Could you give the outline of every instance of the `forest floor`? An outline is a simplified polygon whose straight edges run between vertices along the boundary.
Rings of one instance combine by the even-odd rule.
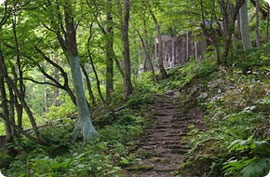
[[[169,91],[165,93],[157,96],[156,96],[154,104],[150,106],[150,110],[154,113],[154,121],[144,129],[143,135],[138,139],[136,144],[138,148],[137,153],[144,157],[141,161],[126,168],[124,172],[124,176],[154,177],[168,177],[177,175],[177,170],[179,166],[179,162],[183,161],[185,155],[189,150],[187,137],[189,136],[188,132],[190,131],[189,125],[191,124],[195,125],[198,129],[204,128],[204,124],[202,123],[203,115],[202,111],[192,108],[189,110],[184,111],[184,109],[179,106],[180,99],[179,98],[179,91]]]

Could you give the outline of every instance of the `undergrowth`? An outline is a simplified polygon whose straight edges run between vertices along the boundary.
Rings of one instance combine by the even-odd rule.
[[[185,162],[180,164],[179,175],[190,175],[221,176],[236,177],[240,176],[245,177],[259,177],[264,176],[269,172],[270,166],[270,134],[269,130],[270,126],[270,111],[269,107],[270,101],[269,67],[266,65],[262,66],[261,61],[262,57],[267,63],[269,59],[268,52],[264,54],[260,51],[266,49],[263,47],[257,50],[251,50],[245,53],[246,60],[242,61],[236,58],[229,68],[225,67],[220,67],[218,71],[210,72],[208,74],[199,76],[197,80],[189,85],[188,90],[196,90],[197,96],[195,101],[206,110],[208,114],[205,118],[207,129],[201,130],[195,128],[191,125],[192,131],[188,134],[193,135],[189,138],[192,149],[186,156]],[[190,92],[184,97],[189,97]]]
[[[52,142],[50,146],[40,146],[26,139],[15,140],[15,143],[7,145],[11,148],[15,148],[16,154],[0,155],[0,170],[7,176],[47,176],[73,176],[80,177],[87,176],[116,176],[122,168],[138,160],[131,150],[135,148],[134,141],[142,132],[142,128],[151,119],[151,115],[145,113],[148,105],[152,103],[152,96],[155,91],[149,91],[146,86],[141,85],[129,100],[124,108],[116,113],[118,119],[114,120],[112,116],[103,110],[98,110],[101,112],[92,113],[94,119],[93,122],[96,127],[98,127],[99,138],[90,142],[84,142],[80,141],[73,143],[69,142],[70,133],[74,126],[74,120],[69,118],[76,116],[76,110],[66,104],[59,107],[55,107],[53,111],[45,115],[49,121],[47,126],[42,129],[42,133]],[[62,119],[61,122],[57,120]]]
[[[39,146],[27,140],[19,140],[12,145],[17,152],[17,156],[7,155],[1,155],[0,169],[8,176],[117,176],[123,168],[140,160],[136,156],[131,149],[135,148],[134,140],[142,133],[143,127],[151,119],[151,115],[145,113],[149,104],[153,104],[153,95],[168,90],[177,90],[181,92],[179,100],[188,104],[184,105],[182,109],[190,109],[190,106],[198,105],[208,113],[205,118],[207,129],[201,130],[190,124],[189,142],[192,148],[186,156],[185,162],[180,164],[179,175],[196,176],[203,175],[207,176],[254,177],[266,175],[270,168],[270,145],[269,141],[270,135],[270,111],[269,107],[270,101],[269,67],[261,64],[261,58],[268,63],[269,57],[267,51],[264,56],[253,49],[241,55],[245,57],[246,62],[240,61],[240,57],[235,57],[228,61],[228,67],[218,67],[213,59],[206,59],[198,62],[192,61],[183,66],[168,70],[169,79],[154,84],[150,72],[140,75],[134,89],[134,93],[126,104],[124,108],[117,112],[117,119],[113,119],[107,110],[98,109],[92,112],[94,123],[98,128],[100,136],[97,140],[90,142],[77,142],[73,144],[67,141],[74,124],[72,119],[64,119],[74,115],[75,110],[67,104],[46,115],[47,119],[52,121],[50,129],[46,128],[42,130],[45,135],[54,142],[50,147]],[[112,108],[116,108],[122,103],[118,100],[122,95],[117,95],[112,101]],[[53,122],[57,116],[65,121]],[[265,46],[257,50],[266,50]]]

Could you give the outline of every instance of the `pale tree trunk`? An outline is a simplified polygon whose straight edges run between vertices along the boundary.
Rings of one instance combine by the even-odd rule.
[[[123,44],[124,52],[124,79],[123,84],[124,96],[124,100],[127,100],[127,97],[132,93],[133,87],[132,89],[131,78],[131,73],[130,60],[129,41],[129,37],[128,33],[129,27],[129,22],[130,4],[130,0],[124,0],[124,19],[122,27]]]
[[[81,73],[79,60],[76,39],[76,31],[74,23],[74,20],[72,16],[72,1],[66,1],[64,8],[64,12],[66,27],[66,33],[65,37],[66,37],[67,52],[70,65],[74,89],[75,90],[77,107],[78,111],[78,116],[79,118],[77,123],[72,133],[72,141],[76,141],[79,134],[82,133],[84,141],[85,140],[89,140],[90,138],[94,138],[98,135],[92,123],[91,119],[90,114],[86,100],[85,93],[83,87],[82,75]]]
[[[256,0],[256,41],[257,47],[260,47],[259,30],[259,7],[260,9],[259,4],[260,6],[259,0]]]
[[[149,11],[155,23],[156,30],[157,34],[158,43],[159,48],[158,53],[158,59],[159,67],[162,78],[163,79],[167,79],[168,77],[166,71],[164,67],[163,60],[163,52],[161,35],[160,31],[160,27],[157,20],[155,15],[152,10],[150,6],[150,3],[149,5]]]
[[[242,39],[242,41],[244,49],[249,48],[253,47],[252,46],[250,36],[249,26],[248,13],[247,4],[247,0],[246,0],[244,4],[240,9],[240,27]]]
[[[107,20],[106,37],[106,98],[107,102],[109,102],[111,97],[111,93],[113,90],[113,59],[114,55],[113,42],[113,25],[112,27],[113,20],[111,12],[112,8],[111,2],[113,1],[111,0],[106,0],[106,4],[107,4],[109,8],[107,10],[106,16]]]

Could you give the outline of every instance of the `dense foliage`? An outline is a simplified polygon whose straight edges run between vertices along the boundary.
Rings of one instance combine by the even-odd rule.
[[[173,90],[179,92],[178,107],[184,113],[199,110],[203,113],[204,119],[189,125],[189,132],[186,138],[191,149],[180,163],[178,172],[180,176],[229,176],[258,177],[266,175],[270,168],[270,130],[269,114],[270,96],[269,4],[262,0],[240,0],[236,1],[226,0],[139,0],[35,0],[4,0],[0,5],[0,137],[6,139],[0,145],[0,170],[7,176],[117,176],[124,175],[125,167],[138,163],[147,156],[147,152],[137,152],[138,145],[135,143],[143,132],[146,125],[154,121],[150,107],[154,102],[155,95]],[[187,49],[180,54],[188,57],[183,62],[165,70],[163,64],[163,45],[159,45],[163,34],[169,35],[176,41],[180,39],[186,41]],[[198,59],[196,41],[204,40],[207,46],[202,59]],[[195,45],[189,49],[189,41]]]

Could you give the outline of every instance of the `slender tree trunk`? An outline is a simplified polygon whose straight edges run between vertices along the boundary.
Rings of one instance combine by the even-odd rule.
[[[93,138],[97,136],[97,133],[92,123],[84,91],[83,86],[82,76],[81,73],[79,60],[76,39],[76,31],[72,14],[72,1],[67,0],[64,7],[64,12],[66,27],[66,33],[65,37],[66,37],[67,52],[72,74],[73,83],[76,95],[76,100],[78,111],[79,120],[78,121],[72,133],[72,141],[76,141],[78,136],[81,132],[84,140],[89,140],[89,138]]]
[[[21,66],[21,61],[19,45],[17,36],[16,25],[16,16],[14,16],[14,19],[12,21],[12,26],[14,38],[16,52],[17,58],[17,67],[19,75],[19,90],[24,100],[25,97],[25,86],[23,80],[23,74]],[[17,104],[18,126],[21,127],[22,127],[22,120],[23,108],[22,104]],[[14,75],[16,78],[16,84],[18,79],[16,73],[14,70]]]
[[[47,86],[48,85],[44,84],[44,112],[47,113],[48,113],[48,101],[47,90]],[[43,74],[43,80],[45,84],[46,82],[46,78]]]
[[[269,18],[270,14],[270,6],[268,3],[267,8],[267,14],[268,12],[267,19],[267,25],[266,38],[266,43],[268,43],[269,39],[269,23],[270,19],[269,21],[270,16]]]
[[[57,107],[61,106],[60,105],[60,101],[58,100],[58,96],[60,96],[60,92],[59,88],[56,87],[54,90],[53,101],[53,105]],[[53,75],[54,75],[54,79],[58,82],[59,82],[59,77],[58,70],[55,66],[54,68]],[[55,59],[55,62],[57,62],[57,59]]]
[[[90,100],[91,99],[93,104],[95,104],[95,99],[92,89],[91,83],[88,75],[84,66],[81,66],[82,70],[86,80],[87,88],[90,96]]]
[[[257,47],[260,47],[259,30],[259,10],[260,6],[258,5],[260,5],[259,0],[256,0],[256,41]]]
[[[5,87],[4,82],[4,78],[1,74],[0,76],[0,92],[1,96],[0,94],[1,101],[2,113],[4,121],[6,136],[7,139],[10,139],[11,137],[11,133],[12,133],[10,124],[5,120],[9,119],[8,103]]]
[[[157,20],[149,4],[149,10],[152,17],[155,23],[156,31],[157,33],[157,37],[159,46],[158,55],[158,59],[159,67],[162,78],[163,79],[167,79],[168,77],[166,71],[164,67],[163,60],[163,54],[162,41],[161,37],[160,28]]]
[[[142,46],[144,50],[146,56],[146,60],[148,61],[152,74],[152,76],[154,83],[157,83],[158,82],[157,78],[155,74],[155,72],[151,59],[149,52],[149,51],[146,47],[145,41],[143,39],[138,30],[137,32],[139,37],[141,41]]]
[[[37,137],[40,142],[40,144],[48,145],[48,143],[46,139],[44,137],[40,132],[38,129],[36,122],[31,111],[29,107],[25,101],[23,94],[19,91],[16,85],[9,76],[7,71],[6,68],[4,59],[1,49],[0,51],[0,73],[3,74],[4,77],[8,86],[9,87],[13,90],[16,96],[17,97],[18,97],[23,107],[27,114],[31,124],[33,128],[33,130]],[[9,120],[8,118],[7,120]]]
[[[221,63],[220,50],[218,44],[215,42],[213,42],[213,44],[215,48],[217,61],[217,64],[220,65]]]
[[[13,93],[12,89],[8,88],[9,92],[10,101],[9,102],[9,113],[10,121],[14,123],[15,125],[15,109],[16,99]],[[13,134],[16,134],[17,133],[15,128],[11,126],[11,130]]]
[[[190,41],[189,36],[189,32],[187,29],[186,34],[186,61],[184,62],[188,62],[189,60],[189,39]]]
[[[133,87],[132,89],[131,78],[131,73],[130,60],[129,41],[129,37],[128,33],[129,27],[129,22],[130,4],[130,0],[124,0],[124,19],[122,29],[123,42],[124,54],[124,79],[123,84],[124,96],[124,100],[127,100],[127,97],[132,93]]]
[[[249,48],[253,47],[252,46],[250,38],[249,23],[248,17],[247,0],[246,0],[244,4],[240,9],[240,27],[242,39],[242,41],[244,49]]]
[[[259,7],[259,11],[261,15],[262,20],[266,20],[267,14],[267,12],[264,7],[260,7],[259,5],[258,9]],[[256,0],[250,0],[251,3],[255,6],[256,6]],[[267,0],[266,1],[267,3]]]
[[[98,93],[99,98],[104,106],[108,105],[107,104],[106,101],[103,96],[101,90],[100,85],[100,81],[95,67],[93,59],[90,52],[90,44],[92,29],[91,31],[92,27],[90,30],[90,35],[88,39],[87,47],[88,55],[92,69],[94,73],[96,80],[97,87]]]
[[[111,13],[112,8],[111,1],[112,0],[106,0],[106,3],[109,8],[107,8],[107,11],[106,16],[107,20],[106,37],[106,99],[109,103],[111,97],[111,93],[113,90],[113,59],[114,55],[113,42],[113,28],[112,23],[113,25],[113,19]]]
[[[35,60],[30,57],[28,57],[31,61],[35,63],[35,64],[44,75],[53,82],[56,87],[63,89],[67,92],[71,99],[75,106],[76,105],[77,107],[76,102],[76,98],[73,92],[69,86],[69,81],[67,73],[66,73],[62,67],[57,64],[57,61],[55,62],[48,57],[36,46],[35,47],[36,51],[41,54],[44,59],[50,64],[58,70],[57,73],[57,75],[59,70],[64,80],[64,84],[59,83],[59,76],[56,77],[58,78],[55,78],[52,76],[48,74],[44,71],[43,67],[40,66]],[[67,54],[66,48],[64,45],[62,49],[65,54]],[[60,40],[59,43],[61,43],[60,41],[62,40],[60,35],[59,40]],[[62,48],[62,45],[61,46]]]

